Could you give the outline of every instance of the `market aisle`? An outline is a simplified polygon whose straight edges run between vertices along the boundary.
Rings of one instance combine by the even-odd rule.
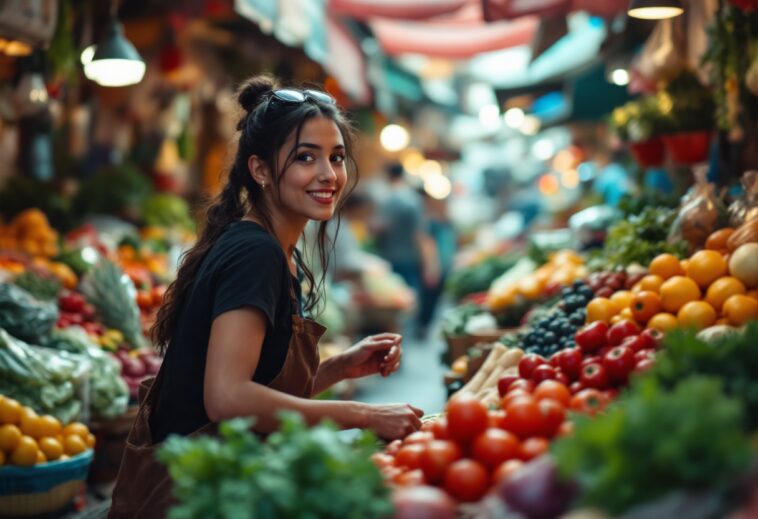
[[[441,363],[441,355],[445,346],[440,335],[434,326],[429,333],[430,339],[425,341],[415,339],[406,334],[403,343],[403,360],[400,369],[388,378],[376,376],[363,379],[358,381],[355,400],[373,403],[391,403],[398,402],[409,403],[424,410],[427,415],[442,411],[447,399],[443,379],[447,367]]]

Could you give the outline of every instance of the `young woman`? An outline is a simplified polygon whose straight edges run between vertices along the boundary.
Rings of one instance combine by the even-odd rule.
[[[309,220],[321,221],[318,247],[322,265],[328,264],[324,227],[357,179],[351,156],[351,131],[331,96],[315,90],[280,89],[269,76],[254,77],[239,89],[238,100],[245,112],[237,126],[240,132],[237,153],[224,189],[208,208],[206,224],[196,245],[184,256],[176,281],[170,286],[153,329],[154,341],[165,356],[162,368],[145,395],[128,441],[113,496],[110,517],[162,517],[171,501],[169,476],[154,457],[156,446],[170,434],[193,435],[214,433],[217,422],[235,417],[255,417],[254,430],[264,434],[275,430],[280,410],[299,411],[310,424],[328,418],[347,428],[369,428],[385,439],[399,438],[419,428],[422,411],[406,404],[371,405],[357,402],[310,400],[312,396],[341,380],[379,373],[386,377],[400,366],[402,336],[387,333],[368,337],[338,356],[320,364],[317,343],[325,328],[301,316],[317,304],[320,287],[294,247]],[[300,275],[307,280],[310,290],[304,299],[300,294]]]

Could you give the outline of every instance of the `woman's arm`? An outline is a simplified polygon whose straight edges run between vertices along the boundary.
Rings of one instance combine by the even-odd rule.
[[[254,416],[256,420],[255,429],[261,432],[271,432],[278,427],[277,414],[284,409],[301,413],[310,425],[329,418],[345,428],[372,428],[381,438],[395,438],[403,436],[421,427],[419,417],[424,413],[406,404],[391,404],[379,406],[347,401],[320,401],[295,397],[252,381],[252,377],[258,364],[266,328],[266,320],[263,313],[258,309],[247,307],[226,312],[215,319],[212,325],[205,371],[204,402],[206,412],[213,423],[236,417]]]

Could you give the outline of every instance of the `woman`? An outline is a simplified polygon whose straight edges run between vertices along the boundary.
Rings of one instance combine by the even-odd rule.
[[[171,503],[170,480],[164,468],[153,459],[156,446],[170,434],[214,434],[216,422],[236,417],[255,416],[255,431],[264,434],[277,429],[277,414],[283,410],[299,411],[310,424],[328,418],[345,428],[371,428],[384,439],[400,438],[419,428],[422,411],[406,404],[372,405],[357,402],[310,400],[312,396],[341,380],[379,373],[386,376],[399,368],[402,336],[386,333],[365,339],[338,356],[319,364],[317,341],[325,329],[300,315],[316,306],[322,283],[317,284],[295,248],[308,220],[322,221],[318,246],[323,265],[327,264],[324,225],[333,216],[341,199],[357,180],[351,158],[350,128],[331,97],[320,91],[280,89],[270,77],[253,77],[238,91],[238,99],[245,112],[237,127],[240,132],[237,153],[224,189],[208,208],[206,224],[197,243],[184,257],[175,282],[169,287],[152,333],[155,343],[165,355],[162,369],[146,393],[127,444],[114,493],[110,517],[162,517]],[[298,276],[303,275],[311,289],[303,302]]]

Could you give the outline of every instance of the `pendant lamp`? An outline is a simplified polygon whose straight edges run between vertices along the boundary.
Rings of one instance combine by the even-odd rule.
[[[671,18],[681,15],[684,11],[681,0],[632,0],[628,10],[628,16],[636,18],[653,20]]]
[[[115,87],[132,85],[140,82],[144,75],[146,66],[133,44],[124,35],[122,25],[112,18],[103,38],[98,42],[92,60],[84,65],[84,71],[86,76],[102,86]]]

